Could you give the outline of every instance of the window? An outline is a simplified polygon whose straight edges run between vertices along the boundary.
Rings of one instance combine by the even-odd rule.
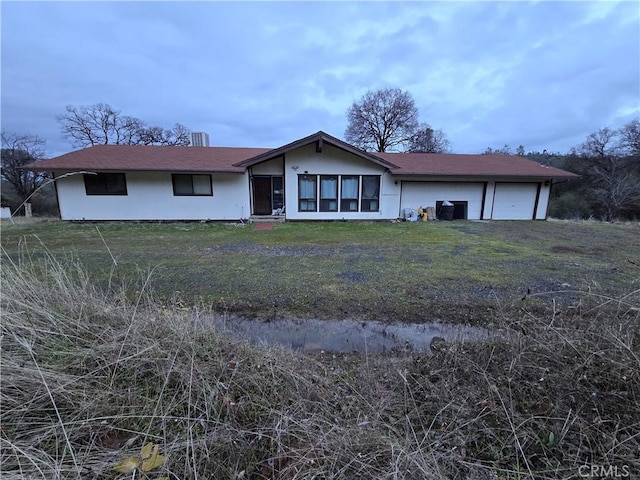
[[[211,175],[201,174],[172,174],[172,179],[174,196],[212,196],[212,182]]]
[[[87,195],[127,195],[126,180],[124,173],[98,173],[96,174],[84,174],[85,191]]]
[[[317,177],[314,175],[299,175],[299,211],[310,211],[314,212],[317,211]]]
[[[306,174],[298,176],[299,206],[299,211],[342,212],[378,212],[380,208],[380,193],[381,179],[380,175],[313,175]]]
[[[273,176],[272,179],[272,197],[273,209],[279,209],[284,207],[284,188],[283,177],[279,176]]]
[[[358,200],[359,180],[359,176],[341,176],[341,200],[340,211],[358,211]]]
[[[362,176],[362,190],[361,211],[371,212],[380,210],[379,209],[380,176]]]
[[[338,211],[338,176],[320,176],[320,211],[327,212],[334,211]]]

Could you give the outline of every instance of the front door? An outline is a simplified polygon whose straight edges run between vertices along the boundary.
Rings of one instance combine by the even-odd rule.
[[[271,176],[253,176],[253,192],[254,210],[253,214],[258,215],[271,215],[272,211],[272,183]]]

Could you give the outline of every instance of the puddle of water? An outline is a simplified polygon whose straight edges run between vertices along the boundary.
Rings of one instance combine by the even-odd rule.
[[[280,345],[294,349],[307,351],[320,350],[331,352],[359,352],[380,353],[409,350],[430,351],[430,343],[434,337],[442,337],[448,342],[483,341],[496,335],[484,328],[439,323],[419,324],[407,324],[401,323],[387,324],[371,321],[366,322],[350,320],[284,319],[266,321],[230,316],[222,317],[207,317],[207,321],[212,321],[213,326],[234,337],[244,339],[256,344]]]

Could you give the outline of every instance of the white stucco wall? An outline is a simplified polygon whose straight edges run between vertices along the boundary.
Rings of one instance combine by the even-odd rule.
[[[127,195],[86,195],[84,183],[82,175],[74,175],[59,179],[57,183],[58,198],[61,218],[65,220],[236,220],[249,217],[249,184],[246,174],[222,173],[212,173],[213,196],[174,196],[171,172],[126,172]]]
[[[254,165],[250,167],[253,175],[266,175],[279,176],[283,175],[283,166],[284,162],[282,156],[277,158],[273,159]]]
[[[400,181],[396,184],[394,178],[386,172],[387,168],[325,143],[321,153],[316,153],[315,143],[286,153],[285,158],[285,192],[286,218],[293,220],[369,220],[396,219],[399,215]],[[313,175],[381,175],[380,188],[380,209],[376,212],[298,212],[298,175],[306,174]]]

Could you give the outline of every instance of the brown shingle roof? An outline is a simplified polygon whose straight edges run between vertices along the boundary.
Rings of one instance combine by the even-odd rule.
[[[52,171],[94,170],[99,171],[174,171],[197,172],[244,172],[246,168],[234,166],[234,164],[271,150],[264,148],[203,147],[161,146],[107,145],[100,145],[68,153],[51,159],[43,160],[28,166],[28,169]]]
[[[46,171],[153,171],[194,172],[244,172],[248,166],[256,164],[313,142],[323,141],[385,167],[394,175],[444,177],[530,177],[560,179],[574,178],[579,176],[557,168],[544,166],[519,156],[491,155],[400,153],[379,153],[365,152],[323,132],[317,133],[275,149],[234,147],[202,147],[103,145],[91,147],[27,165],[26,169]]]
[[[556,168],[542,165],[537,162],[518,156],[510,155],[437,154],[415,153],[376,153],[375,155],[398,166],[398,169],[391,169],[391,173],[395,175],[420,175],[445,177],[450,176],[487,177],[535,177],[561,179],[578,177],[578,175]]]

